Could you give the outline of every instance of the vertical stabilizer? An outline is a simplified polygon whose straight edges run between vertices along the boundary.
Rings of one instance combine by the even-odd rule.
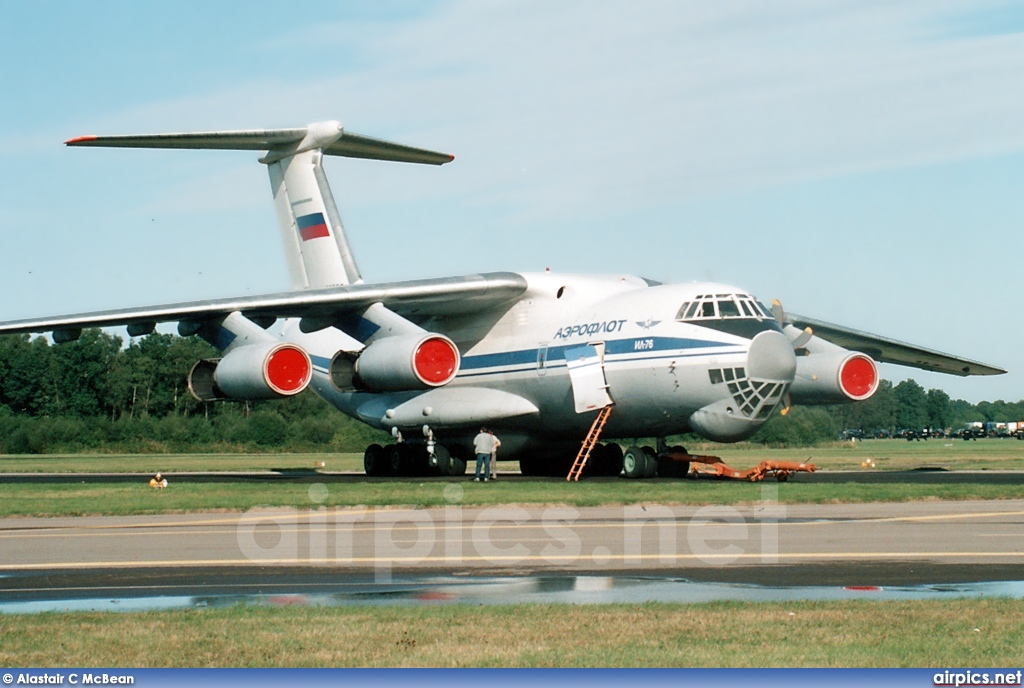
[[[65,142],[70,146],[181,149],[262,150],[267,152],[260,160],[268,169],[293,288],[298,290],[360,283],[362,279],[347,241],[338,211],[322,166],[322,155],[435,165],[443,165],[455,159],[452,155],[391,142],[345,131],[338,121],[325,121],[298,128],[174,133],[165,134],[101,136],[89,135],[76,137]]]
[[[338,211],[322,166],[322,154],[320,150],[309,150],[267,164],[293,289],[317,288],[351,284],[361,282],[361,276],[347,241]]]

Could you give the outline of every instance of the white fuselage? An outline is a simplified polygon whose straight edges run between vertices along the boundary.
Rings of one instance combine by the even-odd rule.
[[[316,391],[346,414],[382,429],[397,427],[406,434],[428,424],[440,437],[476,431],[464,417],[449,425],[434,412],[438,400],[467,397],[458,390],[497,390],[531,402],[538,411],[490,422],[507,436],[517,435],[524,446],[536,442],[579,441],[593,421],[594,413],[576,413],[565,350],[587,344],[600,346],[608,391],[616,406],[603,436],[611,438],[658,437],[694,430],[691,415],[724,400],[733,405],[725,412],[742,420],[739,425],[716,439],[738,439],[749,435],[768,417],[744,418],[727,383],[712,383],[708,370],[733,370],[745,367],[752,335],[743,336],[676,319],[683,304],[702,294],[743,294],[732,286],[704,283],[650,286],[644,280],[629,276],[595,276],[536,273],[523,275],[530,287],[517,301],[492,310],[459,317],[436,318],[420,323],[426,330],[447,335],[458,345],[462,358],[458,376],[441,390],[391,393],[341,392],[332,385],[327,368],[334,353],[340,349],[358,350],[360,344],[334,329],[304,336],[294,327],[285,329],[286,336],[309,351],[315,367],[313,385]],[[751,321],[759,331],[779,330],[774,321],[763,313]],[[394,416],[393,410],[418,404],[423,399],[422,414]],[[770,407],[782,397],[781,386]]]

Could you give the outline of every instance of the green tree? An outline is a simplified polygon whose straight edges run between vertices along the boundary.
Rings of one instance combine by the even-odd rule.
[[[824,442],[833,441],[837,438],[838,431],[832,417],[826,409],[818,407],[794,407],[785,417],[780,413],[774,413],[751,439],[751,441],[772,446],[808,446]]]
[[[96,328],[84,330],[78,340],[53,347],[48,370],[48,386],[52,387],[53,393],[48,411],[50,415],[81,417],[93,417],[109,415],[109,405],[108,373],[121,350],[122,339],[107,334]]]
[[[928,425],[928,405],[926,391],[916,382],[910,378],[899,383],[894,389],[896,404],[896,425],[902,429],[913,429],[920,430]]]
[[[926,405],[928,417],[927,427],[935,429],[944,429],[952,427],[953,413],[950,405],[951,401],[949,395],[945,392],[939,389],[929,389],[926,395]]]
[[[15,413],[34,415],[45,413],[50,409],[55,389],[47,383],[50,378],[51,356],[51,348],[46,340],[40,336],[31,341],[28,335],[10,335],[0,337],[0,402],[10,407]]]

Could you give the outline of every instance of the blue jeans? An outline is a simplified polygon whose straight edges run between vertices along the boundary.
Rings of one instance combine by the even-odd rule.
[[[490,473],[490,461],[491,455],[489,454],[476,454],[476,461],[475,478],[478,479],[488,480]],[[481,469],[483,469],[483,474],[481,477]]]

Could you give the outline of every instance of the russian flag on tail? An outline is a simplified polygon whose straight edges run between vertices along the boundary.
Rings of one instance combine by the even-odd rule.
[[[329,228],[322,213],[318,212],[296,218],[298,230],[303,242],[311,239],[330,236]]]

